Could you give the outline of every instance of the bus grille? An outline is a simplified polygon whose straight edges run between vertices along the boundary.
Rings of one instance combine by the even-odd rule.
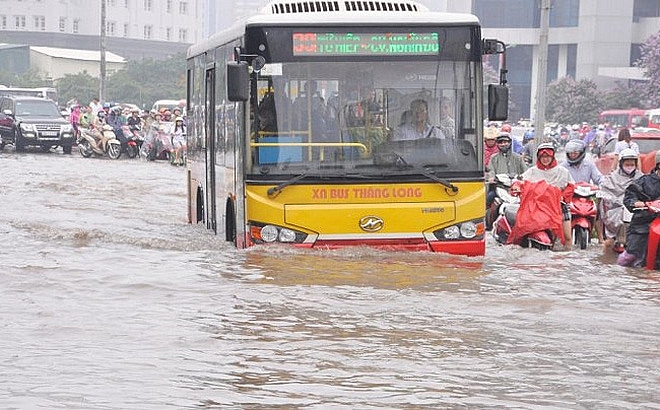
[[[321,1],[311,1],[281,2],[275,1],[266,6],[263,11],[268,14],[283,14],[306,13],[349,11],[402,11],[407,12],[428,11],[428,9],[420,4],[412,1],[387,1],[365,0]]]

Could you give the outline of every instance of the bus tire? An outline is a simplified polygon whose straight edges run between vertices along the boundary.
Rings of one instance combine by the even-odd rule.
[[[226,203],[225,226],[225,238],[227,242],[231,242],[235,243],[236,237],[236,221],[234,203],[232,199],[228,198]]]

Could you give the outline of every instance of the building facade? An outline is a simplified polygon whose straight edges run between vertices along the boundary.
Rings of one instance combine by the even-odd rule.
[[[565,76],[570,76],[578,80],[591,79],[603,90],[613,87],[617,81],[639,80],[644,76],[633,64],[640,57],[640,46],[646,39],[660,30],[660,0],[551,0],[547,78],[548,83]],[[508,48],[507,59],[508,77],[511,88],[511,98],[514,103],[510,118],[534,118],[536,87],[538,72],[538,58],[540,26],[540,0],[492,0],[448,1],[420,0],[434,11],[467,12],[478,16],[482,24],[484,37],[498,38],[506,43]]]
[[[106,0],[106,33],[108,50],[128,58],[154,57],[172,55],[186,50],[189,45],[202,39],[203,27],[200,23],[203,19],[205,0]],[[4,43],[87,49],[99,49],[101,17],[101,2],[84,0],[0,0],[0,42]]]

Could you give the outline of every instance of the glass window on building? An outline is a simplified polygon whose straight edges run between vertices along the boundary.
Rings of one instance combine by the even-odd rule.
[[[181,1],[179,4],[179,14],[183,15],[187,15],[188,13],[188,3],[185,1]]]
[[[115,36],[116,28],[116,22],[112,21],[108,21],[106,25],[106,32],[108,36]]]
[[[61,32],[65,32],[66,30],[66,26],[67,18],[65,17],[60,17],[59,20],[59,31]]]
[[[123,28],[123,37],[129,37],[129,25],[128,23],[124,23]]]
[[[26,17],[24,16],[15,16],[15,29],[18,30],[25,30],[26,26]]]
[[[78,33],[79,31],[79,26],[80,20],[78,19],[74,19],[72,25],[72,29],[73,33]]]
[[[144,39],[150,40],[152,37],[152,33],[153,27],[150,25],[145,25],[143,31],[143,32]]]
[[[634,0],[633,17],[635,19],[649,17],[660,17],[660,0]]]
[[[560,1],[551,1],[550,23],[550,27],[577,27],[579,22],[579,0],[564,0]],[[538,22],[536,27],[540,27],[540,12],[539,10]]]
[[[188,42],[187,41],[187,30],[185,29],[179,29],[179,42],[184,43]]]
[[[541,0],[474,0],[474,14],[478,16],[484,27],[489,28],[540,28],[540,8]],[[579,0],[551,1],[550,23],[550,27],[574,27],[578,26],[579,14]]]

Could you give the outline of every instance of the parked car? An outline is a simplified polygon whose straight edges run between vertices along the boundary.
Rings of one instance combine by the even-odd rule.
[[[638,144],[640,152],[640,165],[642,172],[649,173],[655,166],[655,155],[657,150],[660,150],[660,130],[650,129],[639,129],[631,131],[632,140]],[[609,174],[615,165],[616,157],[614,153],[615,146],[618,139],[616,136],[609,138],[602,148],[594,154],[598,157],[593,160],[602,174]]]
[[[4,149],[6,144],[13,144],[17,152],[23,151],[26,146],[38,146],[47,151],[56,146],[62,146],[64,153],[71,153],[75,140],[73,128],[69,122],[63,118],[57,106],[53,101],[43,98],[13,95],[0,97],[0,150]]]

